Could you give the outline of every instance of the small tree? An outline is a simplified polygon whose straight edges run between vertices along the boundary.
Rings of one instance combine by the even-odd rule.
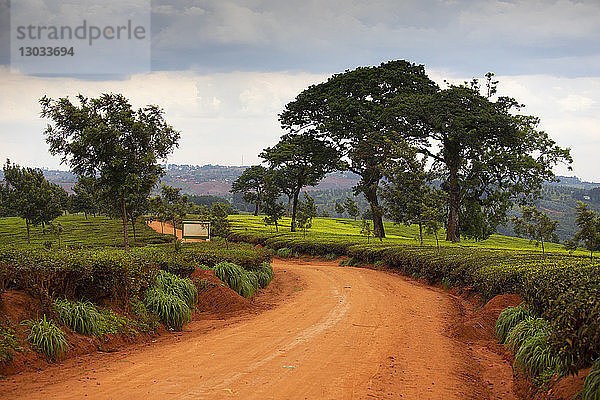
[[[366,237],[367,239],[368,244],[372,233],[372,228],[370,220],[367,218],[366,211],[363,215],[361,223],[361,229],[360,233]]]
[[[345,209],[343,205],[337,202],[335,204],[335,211],[338,215],[339,217],[343,217],[342,216],[345,211]]]
[[[26,168],[22,168],[15,164],[11,164],[8,159],[4,167],[4,179],[6,183],[3,196],[5,205],[18,216],[25,220],[27,232],[27,240],[30,244],[30,226],[34,226],[47,224],[62,214],[62,210],[61,206],[64,189],[55,184],[49,182],[45,179],[42,171],[38,169]]]
[[[565,243],[565,247],[569,250],[575,250],[580,242],[583,242],[584,246],[590,251],[590,259],[593,259],[593,252],[600,249],[600,233],[599,229],[600,223],[600,219],[598,215],[595,211],[588,209],[588,206],[582,202],[577,202],[576,211],[576,223],[579,228],[573,239]]]
[[[385,163],[384,173],[385,181],[380,192],[386,205],[386,214],[397,224],[403,223],[407,225],[414,224],[419,225],[419,232],[420,244],[423,245],[423,230],[424,226],[432,215],[434,209],[442,210],[444,206],[442,191],[433,186],[434,174],[426,169],[426,161],[423,157],[419,158],[417,149],[402,141],[390,145],[394,157]]]
[[[211,234],[224,238],[227,242],[228,237],[231,232],[230,224],[228,218],[228,209],[231,209],[228,205],[224,203],[219,202],[213,204],[210,209]]]
[[[46,141],[50,146],[50,154],[62,156],[62,162],[69,164],[73,172],[78,176],[94,179],[95,185],[106,208],[110,210],[120,210],[123,226],[124,248],[129,250],[128,223],[126,204],[128,197],[134,194],[148,196],[164,172],[158,160],[165,160],[177,145],[180,135],[164,119],[162,110],[156,106],[151,105],[135,110],[124,96],[117,94],[103,94],[97,98],[88,98],[81,95],[77,95],[78,103],[72,103],[67,97],[54,100],[44,96],[40,101],[42,109],[41,116],[52,121],[54,125],[48,125],[45,131]]]
[[[344,206],[346,210],[347,213],[355,220],[360,214],[360,212],[356,202],[349,197],[347,197],[344,202]]]
[[[77,182],[72,188],[74,193],[70,197],[70,206],[71,212],[83,212],[86,219],[89,213],[95,215],[98,211],[98,200],[95,195],[94,184],[94,179],[80,177]]]
[[[514,230],[517,235],[529,237],[533,241],[535,241],[536,245],[541,244],[543,254],[545,254],[544,242],[549,242],[553,240],[557,240],[557,236],[555,232],[558,224],[558,220],[552,220],[543,212],[532,206],[524,206],[522,209],[522,218],[514,217],[511,220],[514,226]]]
[[[317,209],[315,205],[313,197],[305,193],[303,202],[302,200],[298,206],[298,218],[297,216],[298,223],[298,227],[302,229],[305,237],[306,235],[306,229],[309,229],[312,225],[312,219],[317,216]]]
[[[248,203],[255,203],[255,208],[254,215],[257,216],[259,212],[266,180],[267,169],[259,164],[248,168],[233,182],[231,192],[234,193],[243,193],[243,200]]]
[[[262,204],[263,211],[266,216],[263,219],[266,225],[274,224],[276,228],[278,232],[278,222],[286,213],[285,208],[278,200],[283,190],[279,183],[277,178],[282,176],[276,172],[269,174],[265,187]]]

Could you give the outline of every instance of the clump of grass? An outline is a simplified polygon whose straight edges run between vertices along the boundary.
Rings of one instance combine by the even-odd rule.
[[[198,293],[197,289],[190,279],[181,277],[165,271],[160,271],[156,279],[156,288],[163,292],[171,294],[183,300],[189,307],[193,307],[197,299]]]
[[[284,247],[277,250],[276,253],[277,256],[283,258],[289,258],[293,256],[293,250],[289,248],[285,247]]]
[[[67,342],[63,331],[51,320],[46,319],[45,314],[41,319],[35,320],[27,320],[22,323],[30,327],[30,332],[27,338],[28,342],[37,350],[45,355],[50,360],[54,360],[64,353],[67,346]]]
[[[56,299],[53,304],[53,308],[59,321],[74,331],[81,334],[88,335],[98,335],[101,323],[102,323],[102,316],[95,305],[88,301],[83,302],[79,301],[69,301],[66,299]]]
[[[563,375],[564,364],[558,355],[547,342],[551,331],[549,323],[545,319],[532,316],[522,305],[505,311],[496,325],[499,339],[504,336],[504,344],[515,353],[514,367],[533,379],[539,386],[547,383],[554,375]],[[509,326],[517,322],[513,327]],[[508,333],[504,332],[508,329]]]
[[[249,271],[235,264],[226,262],[221,262],[214,267],[215,275],[232,289],[244,297],[251,298],[259,287],[265,288],[273,278],[274,274],[271,265],[265,261],[257,270]]]
[[[246,279],[246,275],[247,271],[243,268],[236,264],[227,262],[222,262],[214,266],[214,273],[222,282],[226,284],[232,289],[240,294],[245,283]]]
[[[263,262],[259,268],[259,269],[254,272],[257,274],[258,279],[258,283],[261,288],[265,288],[270,283],[274,276],[274,273],[271,265],[267,262]]]
[[[12,359],[15,353],[23,350],[18,341],[15,331],[9,326],[4,326],[0,322],[0,360],[8,361]]]
[[[581,396],[582,400],[600,400],[600,358],[594,364],[592,370],[585,379],[583,388],[581,392]]]
[[[147,291],[144,302],[146,309],[155,314],[167,326],[175,330],[180,331],[184,325],[190,321],[194,305],[197,299],[198,293],[196,286],[187,278],[181,278],[175,275],[165,271],[160,271],[156,279],[155,286]]]
[[[169,327],[175,330],[180,331],[184,325],[191,320],[192,311],[185,301],[172,293],[162,291],[156,288],[152,288],[147,291],[145,299],[145,305],[148,310],[157,315],[162,322]]]
[[[542,382],[549,379],[553,376],[562,372],[562,364],[555,352],[553,352],[547,341],[550,333],[542,330],[535,333],[524,341],[515,355],[515,366],[523,371],[526,375],[534,377],[543,377]]]
[[[548,323],[545,319],[528,316],[512,328],[509,332],[505,341],[506,346],[512,351],[516,353],[526,341],[538,334],[543,334],[548,335],[550,328]]]
[[[497,320],[495,327],[496,334],[497,338],[500,343],[505,344],[509,333],[515,326],[528,317],[532,317],[531,312],[526,308],[524,304],[521,304],[515,307],[509,307],[503,310],[500,314]]]

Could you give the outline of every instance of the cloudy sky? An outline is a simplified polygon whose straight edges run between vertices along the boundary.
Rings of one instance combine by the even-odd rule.
[[[52,168],[59,168],[59,160],[49,155],[42,134],[46,122],[40,119],[38,100],[41,96],[59,97],[81,93],[90,97],[105,92],[121,92],[137,106],[153,103],[164,108],[167,120],[182,133],[180,147],[168,161],[176,163],[241,165],[255,163],[260,150],[275,143],[282,132],[277,122],[277,115],[284,105],[310,84],[321,82],[331,74],[363,65],[376,65],[387,60],[402,59],[425,65],[430,76],[440,84],[444,79],[461,81],[493,71],[500,79],[500,94],[512,96],[527,105],[526,111],[542,118],[542,126],[561,146],[572,147],[574,174],[586,180],[600,181],[596,162],[600,149],[600,0],[531,0],[517,1],[403,0],[302,0],[154,0],[151,7],[151,72],[140,74],[43,77],[26,75],[10,69],[8,0],[0,0],[0,159],[10,158],[20,164]],[[44,0],[32,0],[43,10]],[[557,173],[568,173],[564,168],[557,168]]]

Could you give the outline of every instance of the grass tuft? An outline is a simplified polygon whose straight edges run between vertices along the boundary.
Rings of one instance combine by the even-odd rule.
[[[588,375],[585,380],[583,388],[581,392],[581,396],[582,400],[600,400],[600,358],[594,364],[592,371]]]
[[[509,307],[503,310],[500,314],[496,323],[495,328],[496,333],[498,341],[502,344],[505,344],[509,333],[512,328],[522,321],[528,317],[532,317],[531,312],[526,308],[524,304],[521,304],[515,307]]]
[[[146,292],[145,305],[148,310],[157,315],[162,322],[169,327],[177,331],[181,331],[183,326],[191,320],[192,311],[185,301],[176,295],[168,292],[164,292],[155,287]]]
[[[81,334],[88,335],[98,335],[102,321],[102,316],[94,304],[88,301],[83,302],[79,301],[75,301],[71,302],[66,299],[56,299],[53,304],[53,308],[59,321],[74,331]]]
[[[37,350],[45,355],[50,360],[55,360],[63,354],[67,346],[67,343],[64,332],[51,320],[46,319],[45,314],[41,319],[35,320],[28,320],[22,322],[30,327],[30,332],[27,338],[28,342]]]

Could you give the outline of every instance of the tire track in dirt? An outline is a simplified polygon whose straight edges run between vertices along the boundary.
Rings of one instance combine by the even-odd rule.
[[[66,399],[96,398],[101,399],[289,399],[486,399],[491,395],[481,382],[479,367],[467,345],[448,334],[450,325],[457,319],[458,311],[451,295],[409,280],[399,275],[375,270],[337,266],[331,262],[274,260],[275,278],[271,285],[285,292],[275,304],[257,314],[251,313],[236,317],[213,329],[203,329],[202,321],[190,323],[183,335],[158,341],[150,346],[142,346],[117,354],[96,354],[85,358],[85,362],[70,360],[52,370],[20,375],[0,383],[0,398],[16,398],[39,399],[55,398]],[[268,289],[255,302],[268,302]]]

